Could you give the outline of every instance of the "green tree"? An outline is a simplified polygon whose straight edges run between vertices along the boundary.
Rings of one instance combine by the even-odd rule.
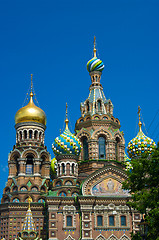
[[[144,154],[141,157],[137,159],[136,158],[131,160],[131,163],[132,167],[131,171],[127,172],[128,178],[123,184],[123,188],[125,189],[129,189],[131,194],[132,194],[132,200],[134,201],[129,202],[129,205],[140,212],[140,213],[145,214],[145,220],[148,224],[148,232],[147,239],[159,240],[159,142],[157,147],[154,151],[151,156]],[[134,235],[132,233],[132,240],[136,240],[140,239],[140,237],[138,233]]]

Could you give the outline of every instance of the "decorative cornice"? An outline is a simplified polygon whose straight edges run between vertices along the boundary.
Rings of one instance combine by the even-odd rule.
[[[31,122],[23,122],[21,123],[17,123],[15,126],[16,131],[19,127],[22,127],[25,126],[23,127],[28,126],[34,126],[43,128],[45,131],[46,127],[45,125],[41,123]]]

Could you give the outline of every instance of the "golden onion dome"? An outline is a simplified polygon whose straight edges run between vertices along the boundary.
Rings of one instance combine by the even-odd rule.
[[[44,111],[40,108],[35,105],[33,101],[33,95],[32,90],[30,94],[30,99],[29,103],[25,106],[18,110],[15,116],[15,124],[21,123],[24,122],[35,122],[40,123],[46,125],[46,115]]]

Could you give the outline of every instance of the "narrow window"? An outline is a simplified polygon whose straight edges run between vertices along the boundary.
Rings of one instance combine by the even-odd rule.
[[[101,111],[101,102],[102,101],[98,100],[98,111]]]
[[[32,130],[29,130],[29,139],[32,139]]]
[[[103,216],[97,216],[97,226],[103,226]]]
[[[72,216],[67,216],[67,220],[66,218],[67,224],[66,222],[67,226],[72,226]]]
[[[75,165],[73,163],[72,165],[72,174],[74,174],[74,169]]]
[[[109,226],[115,226],[114,221],[114,216],[109,216]]]
[[[27,139],[27,132],[28,131],[24,130],[24,139]]]
[[[89,113],[89,100],[87,103],[87,110]]]
[[[83,160],[87,160],[88,158],[88,142],[86,137],[84,137],[83,140]]]
[[[33,157],[29,155],[27,158],[26,167],[26,174],[28,175],[32,175],[33,173],[33,169],[34,171],[33,166]]]
[[[103,137],[99,137],[98,141],[99,145],[99,159],[106,159],[106,145],[105,138]]]
[[[65,174],[65,166],[63,162],[62,165],[62,174]]]
[[[126,226],[126,216],[121,216],[121,226]]]

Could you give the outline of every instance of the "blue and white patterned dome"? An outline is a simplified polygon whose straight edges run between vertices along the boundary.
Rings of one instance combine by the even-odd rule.
[[[80,154],[81,146],[81,144],[77,137],[72,134],[69,129],[66,128],[64,132],[58,137],[57,136],[52,146],[53,151],[55,155],[56,156],[57,156],[61,154],[73,154],[77,156]]]

